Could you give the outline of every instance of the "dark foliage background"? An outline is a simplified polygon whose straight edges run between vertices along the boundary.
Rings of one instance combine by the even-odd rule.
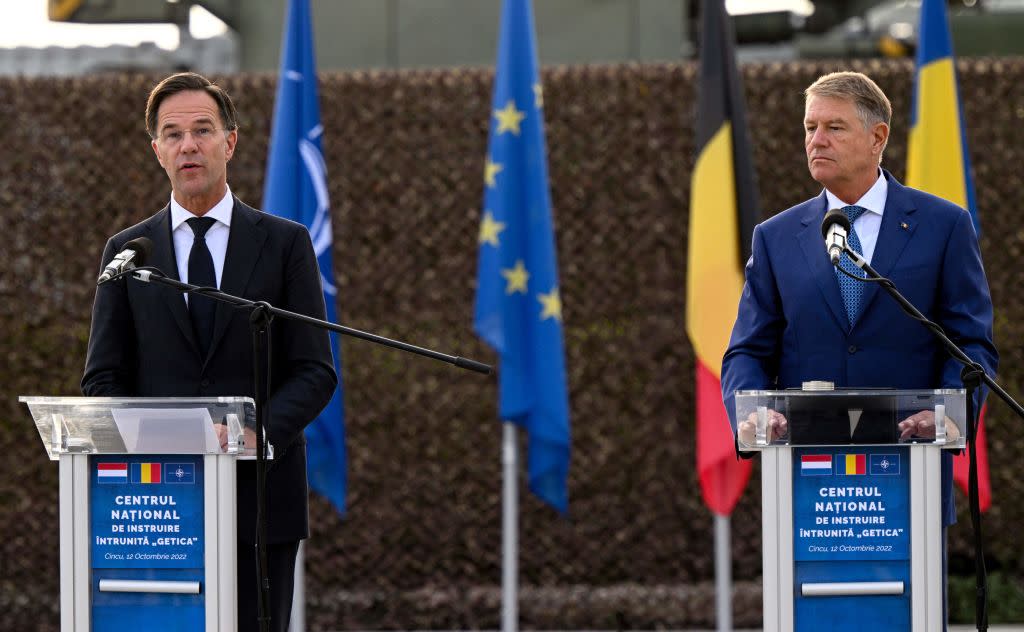
[[[712,624],[712,518],[702,505],[694,473],[693,356],[683,323],[689,183],[692,166],[696,68],[692,63],[672,65],[556,68],[544,70],[546,127],[561,273],[573,423],[570,518],[563,519],[523,492],[521,523],[521,625],[538,629],[673,628]],[[77,395],[87,339],[94,280],[106,237],[163,207],[170,189],[148,146],[142,114],[147,93],[159,76],[111,75],[76,79],[0,80],[0,444],[0,630],[57,630],[58,559],[57,465],[48,461],[18,394]],[[322,499],[314,497],[307,559],[310,629],[498,628],[500,598],[500,427],[495,418],[495,381],[350,339],[342,344],[351,478],[348,515],[341,520]],[[494,357],[470,331],[492,73],[482,69],[444,71],[332,74],[321,77],[321,98],[333,220],[339,315],[348,325],[486,361]],[[1016,395],[1024,392],[1020,255],[1024,242],[1019,223],[1024,155],[1024,60],[978,59],[958,63],[983,230],[982,245],[993,293],[1003,386]],[[744,75],[765,218],[818,192],[805,169],[801,125],[803,88],[822,72],[851,67],[869,72],[892,98],[896,114],[885,166],[903,177],[913,74],[909,61],[749,65]],[[992,402],[988,420],[994,503],[986,518],[988,568],[1009,579],[1008,595],[1021,599],[1024,555],[1012,535],[1024,520],[1024,473],[1012,447],[1019,423],[1001,403]],[[233,189],[244,201],[259,206],[276,78],[259,75],[221,78],[242,113],[241,141],[228,175]],[[758,625],[760,618],[760,492],[756,473],[732,520],[737,625]],[[970,528],[961,502],[961,525],[950,531],[951,571],[971,573]]]

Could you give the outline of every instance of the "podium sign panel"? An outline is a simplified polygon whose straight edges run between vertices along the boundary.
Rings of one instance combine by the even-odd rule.
[[[783,631],[891,629],[924,632],[942,628],[941,450],[964,448],[961,429],[966,428],[965,395],[963,390],[904,391],[883,389],[834,391],[741,391],[736,394],[739,449],[761,452],[762,480],[764,631]],[[935,437],[900,439],[899,421],[921,411],[932,411],[937,421]],[[776,437],[769,422],[780,414],[788,420],[788,431]]]
[[[901,471],[900,464],[910,459],[907,448],[799,448],[794,450],[793,468],[794,524],[794,561],[801,562],[876,560],[909,560],[910,553],[909,502],[909,471]],[[831,463],[831,469],[821,469],[816,463]]]
[[[898,466],[909,459],[908,448],[860,447],[851,448],[796,448],[793,452],[793,488],[794,586],[819,585],[837,581],[877,584],[892,582],[910,588],[909,470]],[[794,616],[799,630],[827,628],[838,632],[869,629],[909,630],[911,613],[910,590],[906,589],[901,594],[875,595],[870,598],[870,608],[864,608],[863,597],[855,595],[804,595],[802,590],[795,590]]]
[[[119,455],[94,457],[91,464],[90,517],[92,575],[91,587],[93,632],[135,629],[152,629],[155,621],[169,622],[183,630],[201,630],[205,627],[204,565],[203,458],[191,455]],[[135,592],[106,590],[107,586],[120,581],[139,582],[166,582],[166,586],[179,586],[184,592]],[[185,592],[194,585],[196,592]]]
[[[256,419],[253,399],[237,397],[154,399],[24,397],[48,454],[60,464],[61,632],[110,632],[132,630],[234,632],[237,628],[235,460],[250,457],[254,451],[244,446],[244,429]],[[225,435],[227,447],[222,449],[219,435]]]
[[[92,568],[203,568],[203,536],[202,459],[194,457],[175,456],[168,460],[161,460],[159,455],[131,456],[122,458],[107,456],[92,459],[91,516]]]

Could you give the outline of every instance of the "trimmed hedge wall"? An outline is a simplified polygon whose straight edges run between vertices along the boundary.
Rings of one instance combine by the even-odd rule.
[[[550,172],[557,228],[572,409],[571,516],[563,519],[523,491],[521,502],[521,618],[524,629],[676,628],[713,623],[712,518],[702,504],[694,472],[693,356],[683,325],[689,179],[692,167],[696,66],[684,64],[553,68],[543,72]],[[4,231],[0,261],[0,550],[0,630],[56,630],[59,622],[57,466],[47,460],[19,394],[77,395],[87,341],[93,287],[105,238],[165,205],[170,191],[143,132],[145,95],[159,76],[103,75],[74,79],[0,79],[0,194]],[[348,514],[341,520],[320,497],[313,500],[307,581],[310,630],[498,628],[500,619],[500,439],[494,380],[348,339],[343,344],[350,482]],[[470,331],[492,72],[483,68],[445,71],[324,74],[321,79],[324,141],[332,206],[339,315],[347,325],[489,362],[494,357]],[[1024,300],[1019,294],[1024,233],[1019,227],[1024,157],[1024,59],[983,59],[958,62],[982,227],[982,246],[994,298],[1002,384],[1013,394],[1022,394]],[[850,67],[868,72],[888,92],[897,113],[884,165],[903,177],[914,67],[907,60],[749,65],[744,74],[765,217],[818,192],[805,167],[801,125],[804,87],[823,72]],[[1019,588],[1024,556],[1011,534],[1024,522],[1024,473],[1012,446],[1020,424],[1003,404],[993,401],[987,418],[994,504],[986,519],[988,565]],[[221,78],[240,109],[242,132],[228,175],[235,194],[259,207],[276,77],[248,75]],[[760,623],[760,492],[756,474],[732,519],[737,626]],[[961,501],[961,525],[950,530],[951,570],[971,573],[970,527]]]

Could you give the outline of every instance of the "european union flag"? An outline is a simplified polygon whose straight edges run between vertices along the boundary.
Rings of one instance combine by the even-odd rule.
[[[530,0],[506,0],[503,8],[485,178],[484,212],[479,234],[478,286],[474,322],[477,333],[499,353],[499,416],[515,423],[528,432],[528,466],[530,490],[564,514],[568,508],[569,418],[562,327],[562,306],[559,290],[555,244],[549,192],[542,113],[543,97],[539,74]]]
[[[262,207],[269,212],[304,224],[309,230],[317,257],[325,296],[327,319],[336,323],[336,294],[331,256],[332,238],[325,162],[323,156],[321,140],[323,130],[320,117],[309,0],[290,0],[286,21]],[[328,498],[339,513],[344,513],[347,477],[338,334],[331,332],[331,343],[340,385],[320,416],[306,428],[309,479],[313,489]]]

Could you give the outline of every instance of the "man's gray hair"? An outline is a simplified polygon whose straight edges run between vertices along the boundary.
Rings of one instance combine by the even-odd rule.
[[[890,126],[892,111],[892,107],[888,98],[875,82],[863,73],[845,71],[826,74],[819,78],[805,90],[805,101],[813,96],[834,98],[849,101],[853,103],[864,126],[868,127],[880,122]]]

